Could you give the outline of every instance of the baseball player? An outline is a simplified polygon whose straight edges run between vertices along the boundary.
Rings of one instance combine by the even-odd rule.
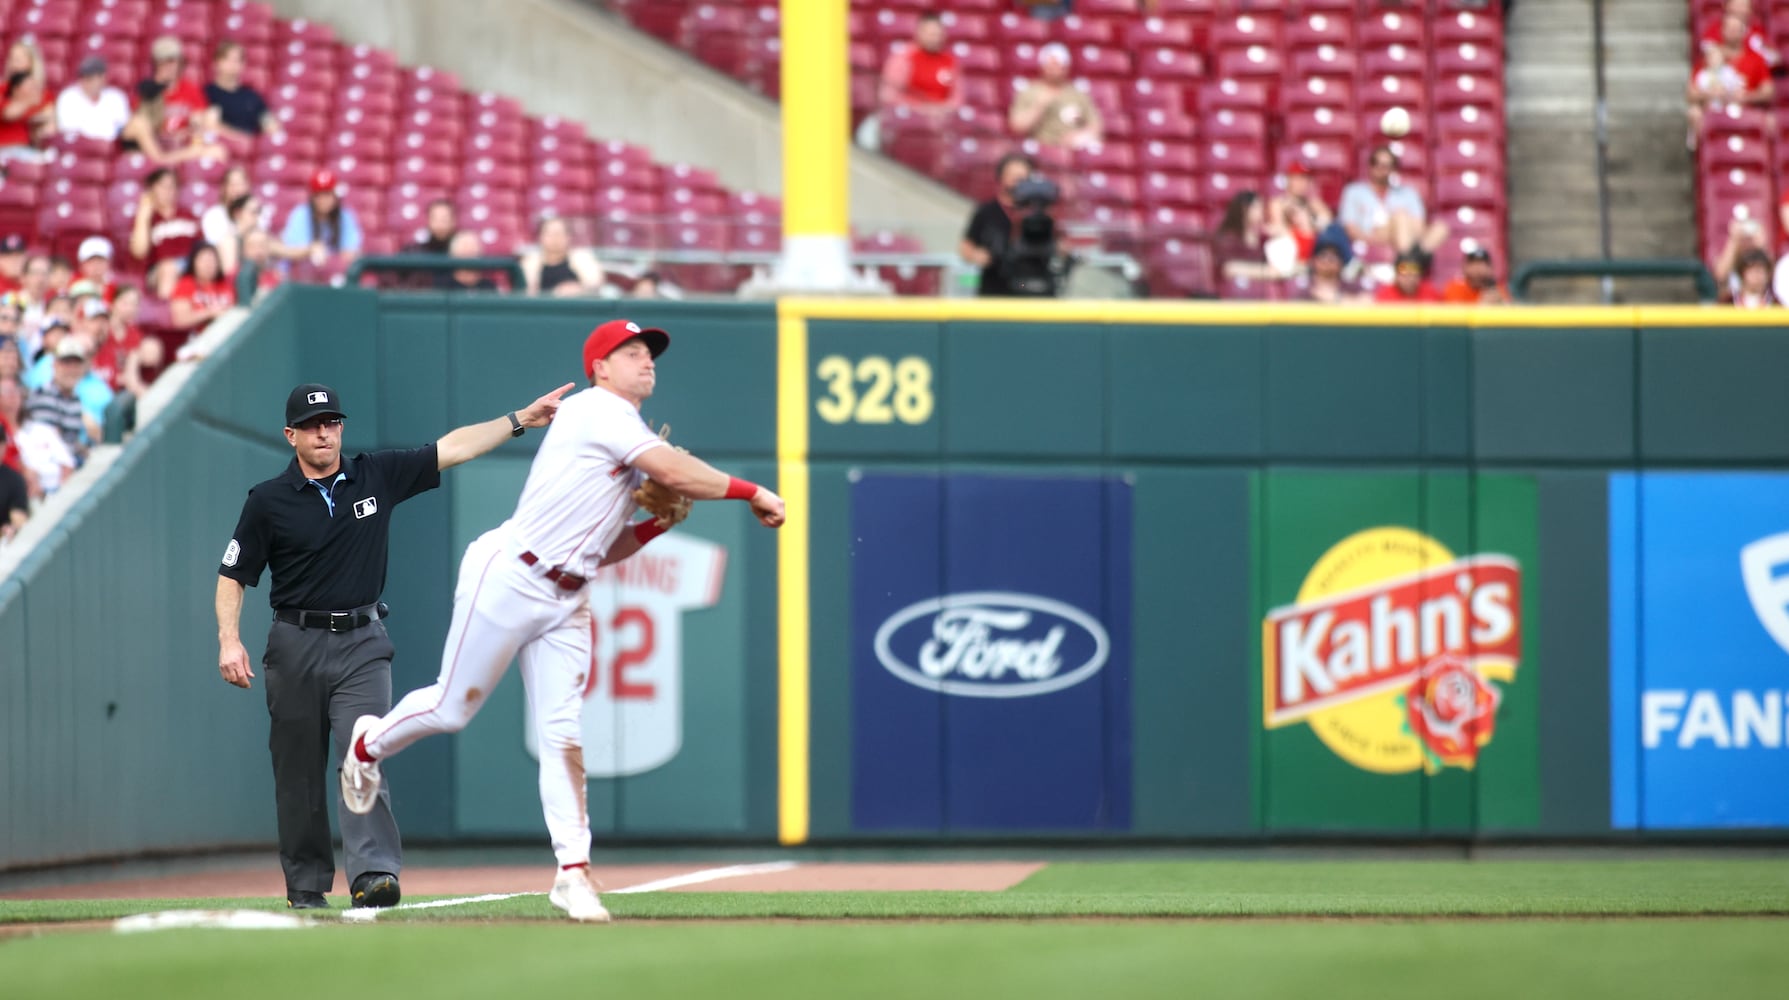
[[[537,726],[540,797],[559,868],[549,899],[575,921],[606,922],[609,917],[587,875],[590,841],[580,720],[586,671],[593,668],[587,582],[598,567],[626,559],[688,512],[689,500],[746,500],[760,523],[775,529],[784,521],[784,501],[761,486],[725,474],[663,440],[647,427],[638,409],[655,388],[655,360],[670,344],[667,332],[616,319],[596,327],[583,345],[584,371],[593,386],[565,399],[539,448],[512,517],[468,546],[461,565],[439,678],[433,686],[411,692],[384,717],[363,716],[355,723],[341,777],[345,806],[364,813],[377,803],[381,780],[378,762],[429,735],[463,729],[516,657]],[[630,523],[642,502],[659,517]],[[659,499],[668,488],[675,502]]]

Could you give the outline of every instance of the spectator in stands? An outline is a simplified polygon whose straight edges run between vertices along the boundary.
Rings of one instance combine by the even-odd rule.
[[[1704,49],[1702,63],[1692,74],[1686,89],[1686,111],[1689,126],[1685,144],[1692,150],[1697,147],[1705,116],[1709,111],[1748,105],[1768,105],[1774,100],[1774,86],[1771,80],[1769,66],[1762,55],[1747,46],[1747,23],[1740,17],[1729,14],[1722,17],[1720,45]]]
[[[140,151],[156,164],[167,165],[199,158],[228,160],[228,151],[216,140],[217,114],[206,102],[203,92],[181,73],[184,60],[179,40],[164,36],[152,44],[153,73],[151,77],[138,83],[136,90],[137,108],[118,136],[120,147],[127,151]]]
[[[339,196],[337,180],[333,172],[326,169],[317,171],[311,181],[309,198],[305,203],[295,207],[287,219],[281,235],[281,247],[275,249],[276,254],[288,260],[307,262],[314,268],[323,269],[344,266],[358,256],[362,247],[362,232],[355,213],[343,204]]]
[[[1087,94],[1074,85],[1069,78],[1070,56],[1066,45],[1053,41],[1039,49],[1040,77],[1028,82],[1016,96],[1009,114],[1009,126],[1014,133],[1034,139],[1043,144],[1078,149],[1100,144],[1103,131],[1103,123],[1099,112]]]
[[[77,256],[79,263],[78,278],[71,286],[71,290],[85,282],[109,303],[117,291],[112,272],[113,248],[110,240],[103,236],[96,235],[85,238],[79,246]]]
[[[259,291],[276,287],[283,279],[274,250],[275,242],[271,233],[262,228],[254,228],[243,235],[241,257],[233,283],[239,302],[247,302]]]
[[[1333,222],[1333,213],[1317,190],[1307,166],[1302,162],[1294,161],[1287,170],[1285,192],[1274,197],[1269,203],[1266,224],[1270,231],[1290,236],[1297,249],[1297,262],[1308,261],[1318,235]]]
[[[0,294],[21,291],[23,280],[24,266],[27,255],[27,242],[24,236],[13,232],[0,240]]]
[[[1475,246],[1464,255],[1461,274],[1450,280],[1442,289],[1442,300],[1451,303],[1465,304],[1508,305],[1511,301],[1507,287],[1498,282],[1490,250],[1482,246]]]
[[[17,379],[0,379],[0,419],[6,419],[16,430],[12,437],[17,446],[30,497],[34,500],[40,500],[58,489],[62,481],[76,469],[78,460],[54,425],[28,418],[26,407],[27,392]]]
[[[1294,300],[1336,304],[1353,304],[1369,301],[1359,283],[1346,275],[1346,268],[1352,257],[1352,251],[1345,240],[1326,236],[1319,238],[1312,248],[1304,273],[1294,280],[1293,296]]]
[[[199,241],[191,250],[183,277],[179,280],[170,299],[172,322],[177,329],[192,331],[207,324],[234,306],[236,299],[233,284],[222,269],[220,258],[215,246]]]
[[[12,333],[7,332],[9,327],[16,328],[18,323],[16,306],[0,300],[0,379],[21,377],[25,367],[25,354],[16,332]],[[6,319],[9,312],[11,316],[10,322]]]
[[[185,265],[185,261],[200,236],[199,221],[179,204],[179,179],[169,167],[160,167],[150,173],[146,179],[133,222],[129,244],[132,255],[144,261],[146,268],[146,285],[157,298],[168,299]]]
[[[29,520],[30,504],[27,482],[21,472],[7,465],[0,464],[0,546],[10,542]],[[7,440],[4,430],[0,428],[0,442]]]
[[[1427,255],[1413,250],[1399,254],[1395,262],[1392,281],[1378,286],[1374,298],[1376,302],[1386,304],[1433,303],[1443,301],[1440,293],[1427,278]]]
[[[570,232],[564,219],[550,216],[541,219],[537,225],[536,240],[538,248],[523,255],[520,260],[528,294],[561,297],[594,294],[605,281],[603,269],[591,252],[585,249],[575,249],[570,246]]]
[[[1758,220],[1747,217],[1735,217],[1730,221],[1725,242],[1721,251],[1712,263],[1710,269],[1725,298],[1731,298],[1739,289],[1738,262],[1745,253],[1754,250],[1769,251],[1764,245],[1763,227]]]
[[[236,273],[242,232],[240,214],[253,204],[254,214],[251,225],[259,225],[259,200],[254,198],[252,184],[246,166],[238,164],[228,168],[220,180],[218,190],[218,201],[204,210],[199,217],[202,238],[217,248],[227,274]]]
[[[98,55],[89,55],[79,64],[77,80],[63,88],[56,100],[55,113],[57,130],[66,135],[70,134],[107,142],[114,142],[132,115],[129,102],[122,90],[106,84],[108,66],[104,58]]]
[[[260,93],[242,81],[245,59],[243,45],[234,41],[223,41],[216,47],[213,64],[213,79],[204,87],[204,95],[210,106],[218,112],[220,128],[243,137],[259,136],[264,133],[275,134],[281,132],[281,125]]]
[[[1237,193],[1227,203],[1224,215],[1213,235],[1212,252],[1219,277],[1240,278],[1270,278],[1265,254],[1264,207],[1256,192],[1246,190]]]
[[[878,88],[879,112],[866,117],[857,134],[858,144],[870,150],[880,149],[882,113],[898,107],[925,116],[940,128],[962,104],[962,82],[955,55],[947,49],[944,23],[937,12],[925,12],[916,21],[913,41],[894,43],[883,68]]]
[[[46,281],[50,300],[53,301],[56,296],[63,294],[73,279],[74,266],[67,258],[59,255],[53,255],[48,258]]]
[[[1020,153],[1009,153],[999,160],[995,168],[997,186],[994,198],[977,206],[959,242],[959,254],[964,261],[981,269],[978,296],[1004,296],[1012,294],[1005,260],[1012,247],[1016,223],[1014,189],[1032,174],[1036,166],[1029,157]]]
[[[1399,163],[1396,154],[1388,146],[1378,146],[1370,153],[1367,178],[1348,183],[1343,192],[1339,216],[1351,239],[1364,244],[1371,251],[1399,254],[1415,249],[1430,252],[1446,238],[1447,227],[1440,221],[1429,225],[1421,196],[1412,188],[1401,183],[1395,176]]]
[[[31,391],[26,403],[26,419],[51,425],[80,462],[84,461],[89,448],[102,438],[101,422],[105,408],[111,401],[111,390],[92,377],[88,369],[86,341],[71,333],[58,341],[49,382]]]
[[[0,160],[12,159],[41,160],[45,157],[39,147],[55,132],[55,102],[48,92],[42,58],[34,42],[27,38],[17,41],[8,49],[3,97],[0,101]]]
[[[438,284],[439,288],[450,291],[499,291],[495,281],[483,271],[472,269],[457,269],[441,275],[442,279]],[[468,230],[457,233],[452,239],[449,257],[465,259],[476,258],[483,255],[483,247],[476,233]]]
[[[1780,305],[1772,289],[1773,262],[1768,252],[1759,247],[1752,247],[1739,254],[1729,287],[1722,298],[1739,308],[1755,309]]]
[[[630,297],[641,299],[656,299],[664,297],[661,287],[663,279],[659,272],[652,270],[646,270],[634,278],[628,293]]]
[[[409,249],[410,253],[430,253],[444,256],[449,253],[452,239],[458,231],[457,209],[450,199],[441,198],[431,201],[426,210],[424,231]]]
[[[134,285],[125,284],[118,288],[101,343],[94,356],[92,370],[116,391],[140,397],[161,367],[164,359],[163,344],[158,338],[146,338],[136,324],[141,295]]]
[[[1772,70],[1780,64],[1780,54],[1772,48],[1766,35],[1764,22],[1755,14],[1751,0],[1726,0],[1721,17],[1713,19],[1700,38],[1699,51],[1702,60],[1706,61],[1711,52],[1719,52],[1724,46],[1725,21],[1727,17],[1738,17],[1746,27],[1745,47],[1758,55]]]
[[[17,296],[19,305],[23,308],[23,323],[34,327],[41,322],[44,308],[53,291],[49,285],[50,266],[48,257],[40,254],[26,256]]]
[[[137,85],[141,99],[159,98],[169,119],[192,125],[202,131],[212,131],[217,127],[219,116],[211,107],[202,88],[185,73],[186,63],[183,45],[175,36],[160,36],[151,43],[151,75]]]
[[[0,344],[9,354],[19,357],[19,367],[10,371],[3,367],[0,367],[0,378],[9,375],[18,375],[22,372],[25,347],[22,346],[22,311],[16,295],[0,295]],[[4,360],[0,360],[0,366],[9,363]]]

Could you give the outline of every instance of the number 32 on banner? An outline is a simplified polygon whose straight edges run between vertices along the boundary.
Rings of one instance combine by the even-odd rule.
[[[816,376],[826,384],[826,394],[816,402],[816,413],[827,423],[888,424],[895,421],[911,425],[923,424],[930,419],[934,409],[931,366],[924,357],[908,356],[894,360],[878,355],[865,356],[854,363],[843,355],[830,355],[821,359],[816,368]]]

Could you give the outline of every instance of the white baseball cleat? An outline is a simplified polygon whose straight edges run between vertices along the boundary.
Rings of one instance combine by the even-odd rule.
[[[602,904],[596,891],[590,881],[587,868],[580,867],[559,871],[549,898],[552,904],[565,912],[571,919],[581,922],[610,922],[611,915]]]
[[[372,715],[363,715],[357,719],[350,734],[349,749],[343,760],[340,772],[340,782],[344,805],[351,812],[361,815],[369,813],[376,803],[382,780],[378,763],[361,761],[353,749],[360,741],[362,736],[380,717]]]

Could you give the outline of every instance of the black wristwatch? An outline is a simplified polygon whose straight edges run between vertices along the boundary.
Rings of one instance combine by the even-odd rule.
[[[525,427],[519,420],[515,412],[511,410],[507,415],[512,426],[511,437],[521,437],[525,432]]]

